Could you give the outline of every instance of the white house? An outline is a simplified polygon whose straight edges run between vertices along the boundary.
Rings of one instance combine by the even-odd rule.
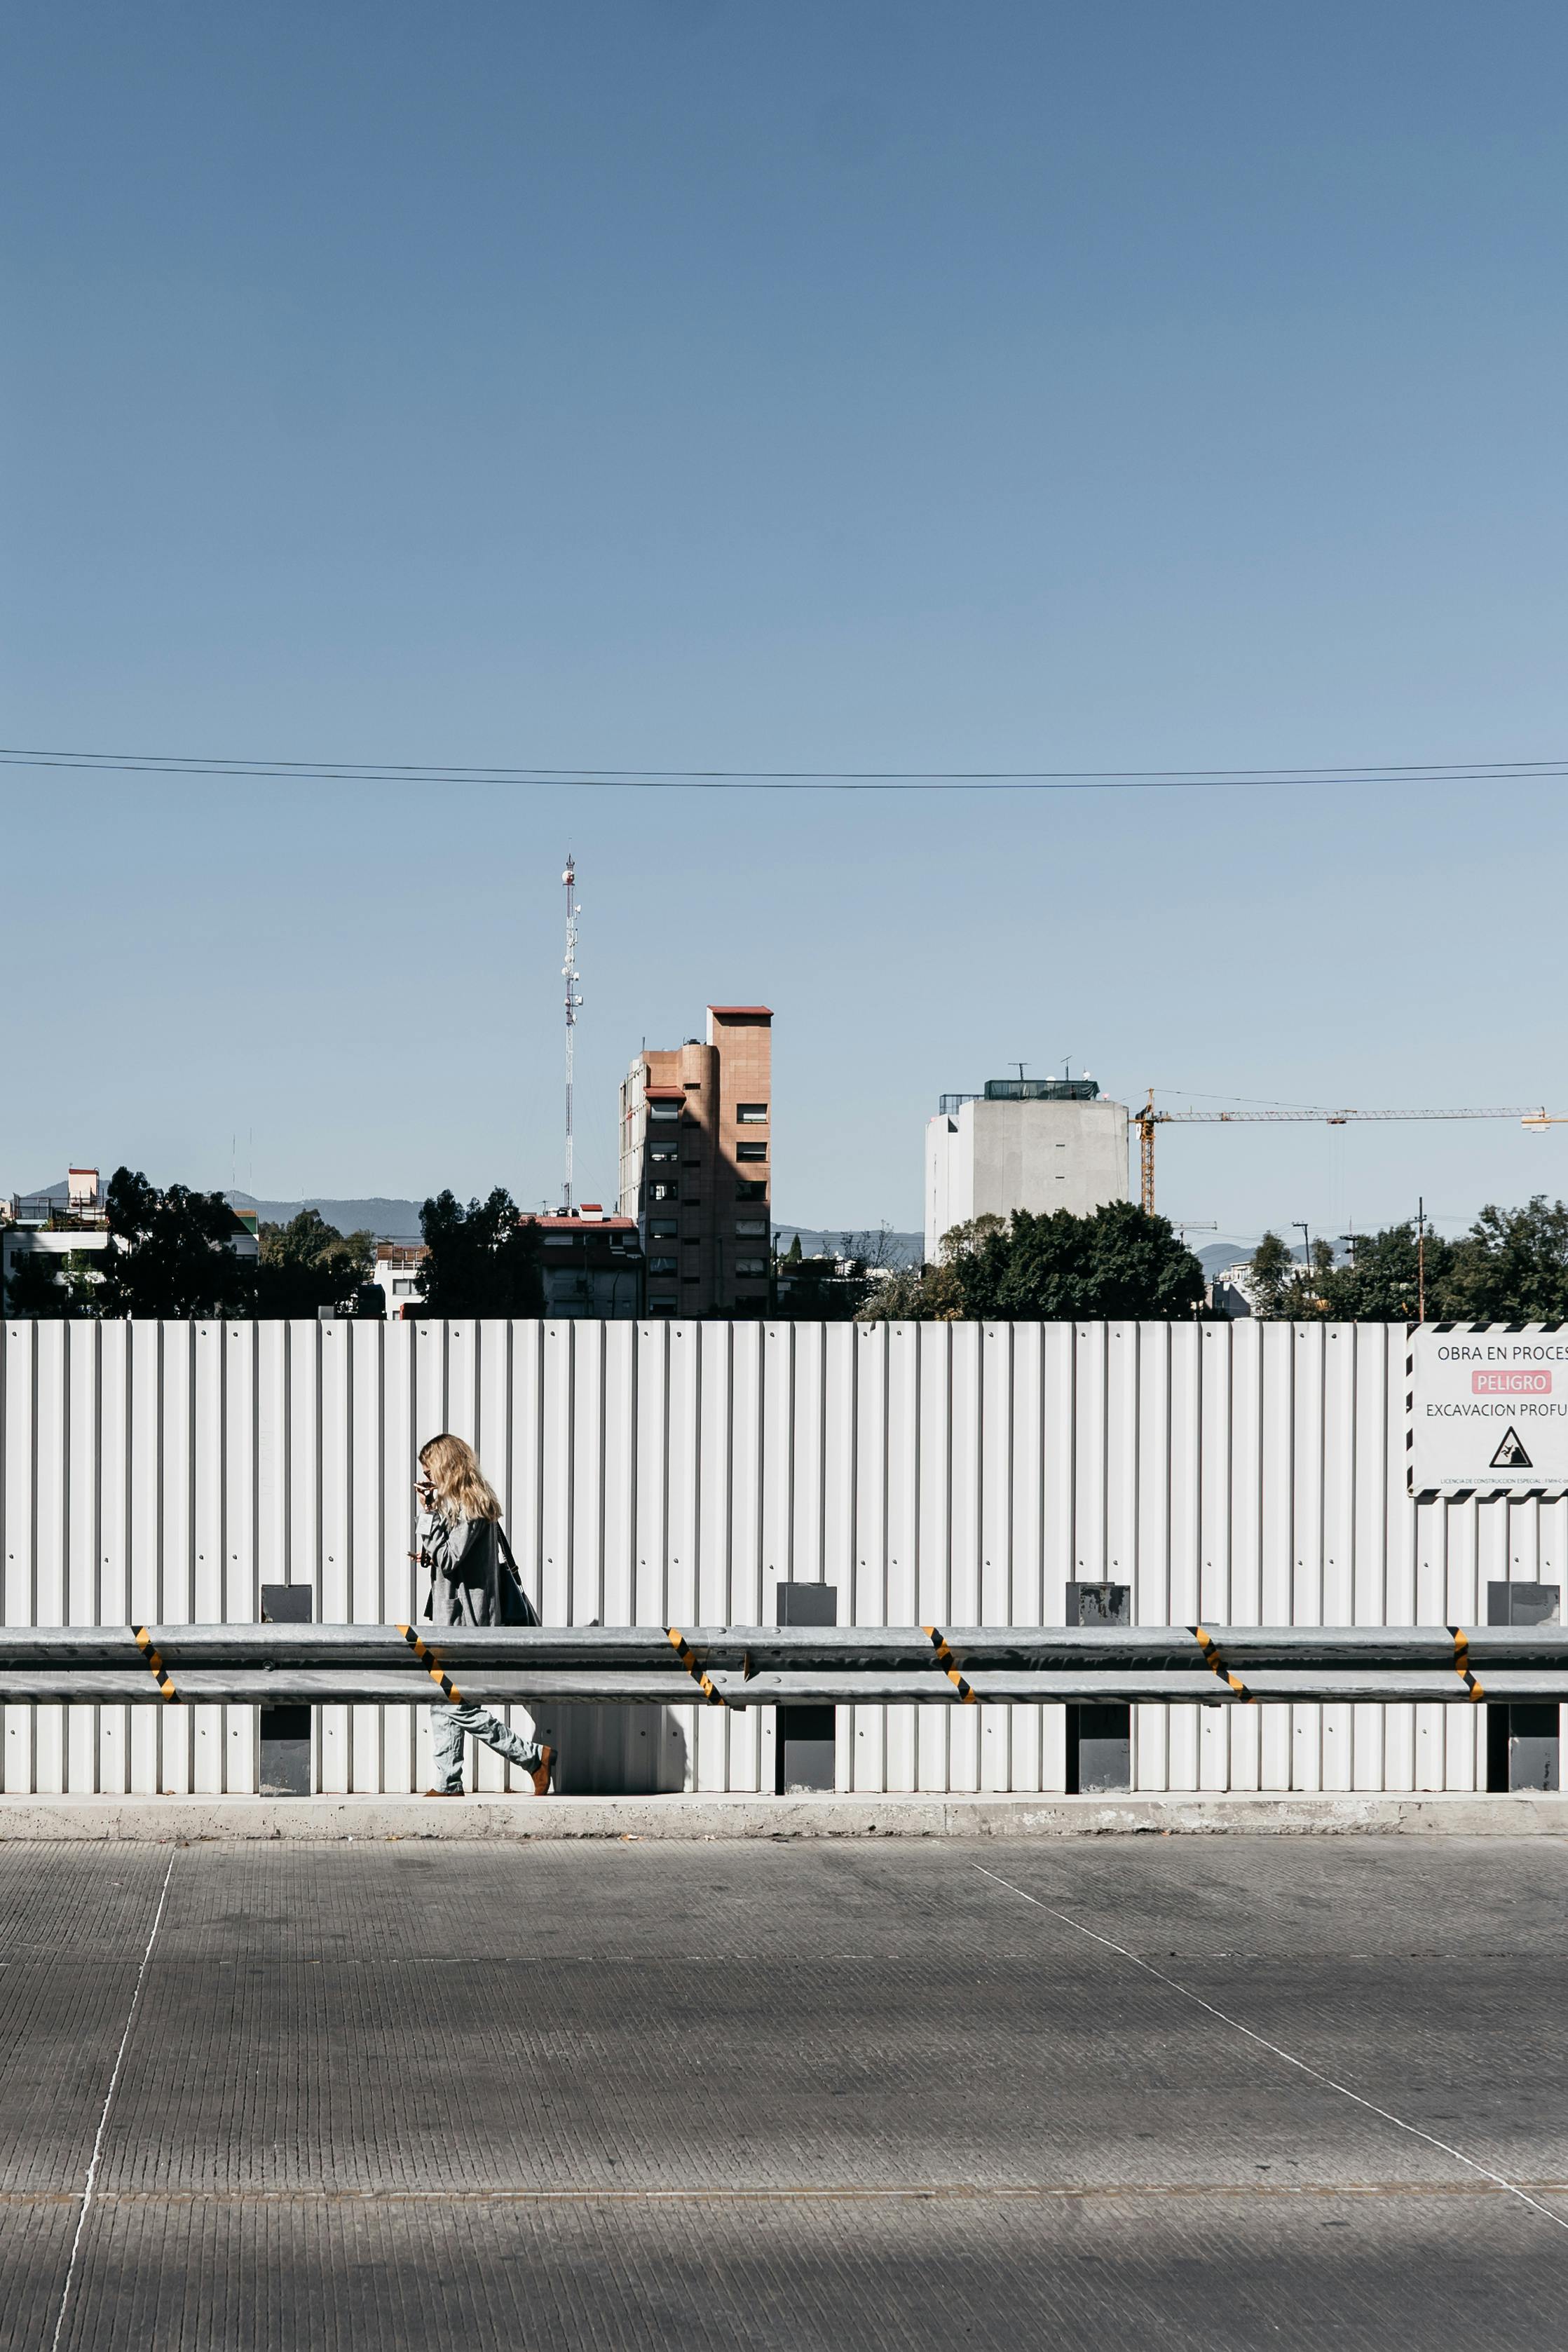
[[[417,1307],[423,1297],[421,1268],[428,1252],[424,1243],[382,1242],[377,1244],[371,1281],[382,1290],[386,1302],[385,1310],[388,1320],[407,1319],[407,1311]]]

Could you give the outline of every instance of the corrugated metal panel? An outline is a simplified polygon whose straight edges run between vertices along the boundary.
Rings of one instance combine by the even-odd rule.
[[[309,1582],[323,1619],[405,1620],[423,1599],[410,1552],[417,1445],[444,1426],[474,1441],[504,1500],[518,1563],[549,1622],[771,1622],[780,1579],[827,1580],[858,1622],[1062,1622],[1069,1578],[1127,1581],[1139,1622],[1477,1622],[1489,1579],[1563,1581],[1568,1564],[1568,1501],[1412,1503],[1404,1491],[1403,1327],[1127,1324],[843,1326],[543,1323],[9,1324],[0,1345],[0,1534],[7,1622],[252,1620],[263,1580]],[[1223,1710],[1141,1706],[1136,1717],[1134,1778],[1143,1789],[1471,1789],[1480,1765],[1477,1716],[1462,1708],[1343,1706]],[[251,1790],[258,1759],[254,1708],[4,1707],[4,1785],[10,1790]],[[861,1790],[1061,1789],[1066,1759],[1060,1709],[842,1709],[840,1774]],[[758,1790],[773,1782],[773,1718],[692,1707],[561,1714],[570,1786]],[[326,1790],[413,1790],[429,1777],[426,1712],[416,1706],[322,1709],[318,1767]],[[478,1785],[506,1786],[507,1767],[482,1751]]]

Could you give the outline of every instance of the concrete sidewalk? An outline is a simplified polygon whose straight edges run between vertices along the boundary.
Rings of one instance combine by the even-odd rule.
[[[1511,1794],[1149,1794],[1078,1797],[1026,1795],[831,1795],[781,1799],[753,1794],[569,1797],[486,1794],[444,1801],[408,1796],[319,1796],[291,1800],[238,1796],[0,1796],[0,1839],[198,1843],[214,1840],[329,1842],[432,1840],[444,1843],[554,1840],[724,1840],[988,1837],[999,1840],[1241,1833],[1294,1837],[1358,1834],[1531,1838],[1568,1836],[1568,1803],[1562,1793],[1518,1792]]]

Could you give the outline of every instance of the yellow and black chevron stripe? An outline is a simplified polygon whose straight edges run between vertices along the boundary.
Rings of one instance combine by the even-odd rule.
[[[413,1627],[407,1624],[400,1624],[399,1630],[450,1704],[460,1706],[466,1704],[462,1695],[444,1671],[437,1653],[427,1644]]]
[[[922,1628],[932,1643],[936,1661],[956,1689],[961,1702],[967,1704],[977,1704],[973,1688],[963,1675],[941,1629],[928,1625]]]
[[[709,1704],[724,1706],[727,1703],[707,1675],[679,1628],[668,1627],[667,1636],[685,1669],[696,1683]]]
[[[1461,1629],[1449,1627],[1455,1644],[1455,1669],[1465,1683],[1471,1702],[1479,1702],[1484,1699],[1484,1690],[1469,1666],[1468,1634]]]
[[[1228,1685],[1237,1697],[1247,1703],[1257,1703],[1254,1695],[1248,1690],[1241,1680],[1226,1667],[1218,1646],[1210,1635],[1199,1625],[1190,1629],[1210,1670]]]
[[[156,1679],[161,1695],[165,1702],[176,1701],[177,1693],[161,1655],[152,1644],[151,1636],[145,1627],[134,1627],[133,1632],[136,1642]]]

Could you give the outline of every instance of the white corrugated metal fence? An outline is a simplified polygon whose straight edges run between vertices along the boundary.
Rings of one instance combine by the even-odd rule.
[[[1405,1492],[1404,1327],[1267,1324],[335,1323],[10,1323],[0,1366],[5,1607],[7,1622],[254,1621],[262,1582],[307,1581],[323,1621],[397,1621],[418,1612],[424,1582],[410,1561],[417,1445],[445,1426],[471,1439],[502,1498],[520,1568],[547,1622],[772,1623],[780,1578],[829,1581],[843,1622],[1061,1623],[1069,1579],[1128,1582],[1137,1622],[1399,1623],[1484,1622],[1489,1580],[1560,1582],[1568,1549],[1568,1501],[1413,1503]],[[1469,1789],[1477,1785],[1478,1709],[1336,1706],[1136,1709],[1134,1784],[1145,1790]],[[255,1709],[5,1706],[6,1790],[249,1791],[256,1781]],[[1061,1710],[1025,1707],[841,1709],[840,1783],[864,1790],[1061,1790],[1065,1768]],[[655,1708],[552,1717],[567,1753],[563,1785],[757,1790],[773,1785],[771,1714]],[[423,1708],[322,1708],[317,1769],[324,1790],[404,1790],[426,1785]],[[483,1750],[477,1784],[504,1786],[504,1767]]]

